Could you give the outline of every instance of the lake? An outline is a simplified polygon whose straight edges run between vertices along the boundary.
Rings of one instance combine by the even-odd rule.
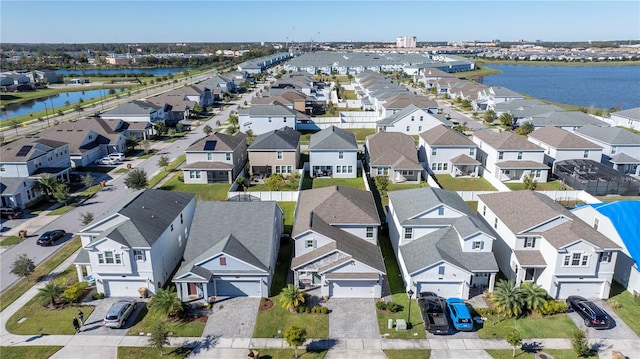
[[[84,76],[94,76],[98,74],[110,75],[125,74],[139,74],[143,73],[158,76],[162,76],[172,74],[176,74],[186,70],[189,71],[198,70],[195,68],[191,68],[184,67],[180,68],[148,68],[142,69],[138,68],[120,69],[84,69]],[[61,70],[55,70],[56,73],[66,77],[72,75],[79,77],[83,76],[83,69]]]
[[[615,108],[619,106],[621,110],[640,107],[640,66],[566,66],[502,65],[495,64],[486,66],[503,72],[500,74],[483,77],[483,84],[493,86],[503,86],[517,92],[537,98],[560,103],[585,107],[608,108]]]

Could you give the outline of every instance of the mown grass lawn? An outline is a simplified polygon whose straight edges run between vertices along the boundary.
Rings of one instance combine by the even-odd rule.
[[[321,177],[313,178],[312,188],[318,188],[334,186],[350,187],[365,190],[366,188],[362,177],[350,178],[341,178]]]
[[[327,338],[329,334],[329,315],[325,314],[297,314],[292,313],[287,309],[282,308],[277,296],[270,297],[274,304],[272,308],[258,312],[253,337],[260,338],[282,338],[286,329],[291,326],[295,326],[306,329],[308,338]]]
[[[640,299],[634,299],[630,292],[625,289],[618,282],[614,282],[611,289],[611,296],[609,300],[612,302],[616,302],[620,305],[618,308],[612,307],[614,311],[636,334],[640,336]]]
[[[294,213],[296,205],[296,202],[278,202],[279,207],[283,210],[284,230],[285,233],[291,234],[293,222]]]
[[[366,137],[366,136],[370,135],[375,134],[375,129],[369,128],[365,128],[361,129],[345,129],[346,131],[354,133],[355,136],[357,141],[361,142],[365,141]],[[340,110],[343,111],[343,109]]]
[[[536,191],[542,191],[567,190],[571,190],[573,189],[558,180],[555,180],[547,182],[541,183],[539,182],[536,187]],[[524,183],[516,182],[510,182],[504,184],[512,190],[525,190],[525,186]]]
[[[183,154],[179,156],[173,161],[168,165],[166,169],[164,168],[159,171],[155,176],[148,181],[147,188],[153,188],[166,177],[176,170],[186,159],[186,155]]]
[[[260,359],[273,359],[290,358],[294,358],[295,352],[293,348],[289,349],[254,349],[254,350],[258,351]],[[298,354],[300,359],[322,359],[326,356],[327,352],[326,350],[318,351],[308,351],[304,348],[300,347],[298,349]]]
[[[574,350],[570,349],[544,349],[543,347],[543,352],[551,355],[555,359],[576,359],[577,356]],[[490,349],[484,350],[495,359],[513,359],[513,351],[509,349],[504,350]],[[515,358],[520,359],[535,359],[536,357],[535,353],[531,352],[525,352],[517,348]],[[598,357],[597,353],[594,353],[587,358],[596,358]]]
[[[382,350],[388,359],[426,359],[430,358],[430,354],[431,350],[427,349],[418,349],[396,350],[392,350],[386,349],[388,350]]]
[[[64,347],[61,346],[2,346],[0,349],[0,354],[2,358],[9,358],[32,359],[45,359],[50,357],[58,351]]]
[[[127,347],[119,346],[117,349],[117,358],[137,359],[160,358],[160,357],[168,359],[179,359],[186,358],[193,350],[193,348],[181,347],[176,348],[172,347],[164,347],[161,354],[157,348],[145,347]]]
[[[217,201],[226,201],[228,198],[228,192],[232,184],[223,183],[205,184],[185,184],[181,179],[182,173],[176,173],[172,178],[159,188],[165,190],[177,191],[197,194],[198,200]]]
[[[537,317],[529,316],[518,319],[507,319],[499,321],[497,315],[492,315],[483,323],[483,327],[477,330],[478,334],[481,339],[500,339],[505,338],[508,332],[515,327],[517,327],[523,338],[571,338],[577,327],[567,314],[558,315],[543,317]]]
[[[425,339],[426,337],[425,327],[415,298],[411,300],[411,317],[407,324],[411,323],[412,324],[411,328],[405,331],[398,331],[395,329],[388,329],[388,320],[393,319],[395,325],[397,319],[407,320],[409,317],[409,299],[407,293],[396,293],[392,295],[392,301],[403,306],[403,310],[395,313],[375,310],[378,321],[379,331],[382,336],[389,339]]]
[[[448,190],[457,191],[497,191],[487,180],[481,177],[471,178],[455,178],[449,175],[435,175],[436,178],[441,187]]]
[[[201,337],[207,321],[177,321],[167,320],[167,317],[155,311],[149,311],[146,306],[140,310],[139,314],[134,323],[128,331],[127,335],[140,335],[140,333],[150,333],[155,324],[159,321],[164,321],[166,325],[166,330],[173,333],[172,335],[176,337]]]
[[[13,334],[26,335],[36,335],[42,333],[48,335],[67,335],[74,334],[75,330],[72,325],[72,319],[77,315],[79,308],[83,311],[85,318],[89,318],[95,307],[91,306],[66,305],[61,309],[49,309],[43,306],[40,298],[34,297],[29,301],[13,315],[9,319],[6,325],[6,329]],[[72,265],[64,271],[57,277],[53,281],[66,288],[68,283],[72,283],[77,281],[76,267]],[[20,324],[19,322],[22,318],[26,319]]]
[[[3,238],[0,242],[0,246],[4,246],[13,245],[20,243],[22,240],[20,237],[16,236],[10,236]]]

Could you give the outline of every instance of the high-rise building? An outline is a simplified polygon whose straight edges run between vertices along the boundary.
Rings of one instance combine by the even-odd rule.
[[[401,48],[414,48],[416,47],[416,43],[417,41],[415,36],[404,36],[400,37],[397,37],[396,42],[396,47]]]

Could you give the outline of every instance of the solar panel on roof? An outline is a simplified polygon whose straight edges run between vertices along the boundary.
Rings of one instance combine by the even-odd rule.
[[[26,145],[22,147],[16,155],[16,156],[21,157],[26,156],[30,151],[33,147],[32,145]]]
[[[204,146],[204,150],[215,150],[216,145],[217,141],[215,140],[208,140],[210,141],[206,141]]]

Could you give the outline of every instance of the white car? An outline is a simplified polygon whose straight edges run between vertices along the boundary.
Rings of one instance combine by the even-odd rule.
[[[96,161],[96,164],[101,165],[114,165],[118,164],[118,161],[109,157],[104,157]]]
[[[103,322],[106,327],[117,328],[121,328],[125,323],[128,318],[135,309],[137,305],[136,299],[122,299],[119,300],[111,306],[104,319]]]
[[[125,157],[124,153],[121,153],[117,152],[119,153],[112,153],[107,156],[108,157],[117,161],[124,161]]]

